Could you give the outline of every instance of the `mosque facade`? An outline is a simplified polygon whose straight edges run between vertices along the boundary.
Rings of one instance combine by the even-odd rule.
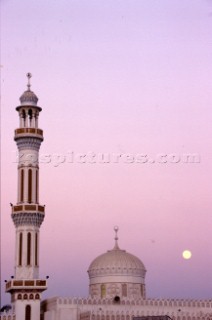
[[[117,232],[119,228],[115,227],[115,243],[114,248],[99,256],[92,261],[88,269],[89,283],[89,294],[87,298],[61,297],[55,297],[44,301],[41,303],[43,320],[162,320],[166,319],[181,320],[212,320],[212,300],[167,299],[149,299],[146,294],[145,280],[146,268],[139,258],[119,248]]]
[[[43,139],[43,132],[38,125],[38,117],[42,109],[37,104],[38,98],[31,90],[30,78],[32,74],[27,74],[28,80],[28,88],[19,99],[21,103],[16,109],[19,115],[19,128],[15,130],[15,139],[19,153],[18,174],[18,192],[16,205],[11,205],[12,212],[11,216],[15,226],[16,234],[15,259],[15,272],[13,277],[6,282],[6,292],[11,294],[11,311],[1,312],[0,320],[140,320],[162,320],[170,318],[174,320],[212,320],[212,300],[172,299],[154,299],[148,298],[145,282],[146,269],[142,261],[137,257],[125,250],[120,249],[118,242],[118,227],[114,227],[115,235],[114,247],[94,259],[88,268],[89,284],[89,293],[87,298],[63,297],[54,297],[42,301],[41,295],[43,291],[47,289],[47,279],[39,279],[39,251],[40,243],[39,239],[40,227],[45,217],[45,207],[39,203],[39,165],[38,160],[39,149]]]

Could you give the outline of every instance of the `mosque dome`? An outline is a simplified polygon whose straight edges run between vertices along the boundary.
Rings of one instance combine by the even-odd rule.
[[[38,101],[38,98],[33,91],[29,90],[27,90],[21,95],[20,99],[21,105],[31,105],[36,106]]]
[[[134,297],[140,298],[144,296],[145,292],[145,287],[144,283],[146,271],[145,267],[143,263],[139,258],[132,254],[120,249],[118,245],[118,236],[117,238],[118,227],[115,227],[114,229],[116,233],[115,240],[115,244],[114,248],[99,256],[92,261],[88,269],[88,273],[90,281],[90,296],[113,297],[114,292],[119,293],[118,297],[122,296],[136,298]],[[130,294],[130,290],[134,292],[134,294]]]
[[[129,276],[127,275],[140,276],[144,276],[146,271],[144,265],[139,258],[125,251],[120,249],[116,244],[112,250],[110,250],[94,259],[90,266],[88,270],[89,276],[91,278],[101,275],[114,275],[112,276],[120,275],[124,275]]]

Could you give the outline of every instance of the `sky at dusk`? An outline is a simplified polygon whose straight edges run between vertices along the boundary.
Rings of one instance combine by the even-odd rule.
[[[18,115],[14,108],[19,104],[19,98],[26,89],[26,72],[32,72],[32,89],[39,98],[38,105],[42,107],[39,119],[39,127],[44,130],[44,139],[40,151],[40,204],[46,204],[46,217],[41,227],[40,268],[40,278],[49,275],[48,290],[43,294],[43,298],[55,296],[88,296],[88,280],[87,269],[94,258],[112,248],[114,244],[114,226],[119,225],[119,247],[141,258],[147,270],[146,281],[147,298],[179,298],[212,299],[212,201],[211,192],[212,170],[212,149],[211,144],[212,124],[212,1],[208,0],[45,0],[18,1],[12,0],[1,0],[1,277],[2,305],[10,302],[10,296],[4,293],[4,281],[14,274],[15,230],[10,214],[10,202],[15,204],[17,200],[17,149],[13,138],[15,129],[19,126]],[[190,260],[182,259],[182,253],[186,248],[193,253]]]

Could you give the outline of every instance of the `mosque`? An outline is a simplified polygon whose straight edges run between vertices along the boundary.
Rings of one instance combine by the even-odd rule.
[[[43,132],[39,127],[38,122],[39,114],[42,109],[37,105],[38,99],[31,89],[30,79],[32,74],[27,73],[28,80],[27,89],[20,97],[20,105],[16,107],[19,117],[19,127],[15,131],[15,139],[19,153],[18,174],[18,192],[16,205],[11,205],[11,216],[15,226],[16,232],[15,259],[15,276],[6,282],[6,292],[11,294],[11,310],[2,312],[0,318],[2,320],[135,320],[154,320],[161,320],[170,318],[174,320],[212,320],[212,300],[166,299],[152,299],[148,298],[145,282],[146,269],[142,261],[137,257],[120,248],[118,242],[118,227],[114,227],[115,235],[115,242],[113,248],[97,257],[92,261],[88,269],[89,283],[89,294],[87,298],[61,297],[54,297],[42,301],[41,295],[43,291],[47,289],[47,279],[39,278],[39,253],[40,243],[39,238],[40,228],[45,216],[45,207],[39,203],[39,149],[43,139]]]

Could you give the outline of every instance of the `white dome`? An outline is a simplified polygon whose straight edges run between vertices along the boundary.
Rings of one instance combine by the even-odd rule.
[[[146,270],[144,265],[140,259],[132,254],[120,249],[117,240],[118,240],[117,235],[118,228],[115,228],[116,234],[115,240],[115,244],[114,248],[99,256],[92,261],[88,269],[89,281],[90,279],[89,288],[90,296],[93,297],[108,298],[112,298],[116,297],[121,298],[126,297],[134,299],[137,298],[137,299],[145,297],[145,278]]]
[[[91,278],[105,275],[106,276],[117,276],[119,275],[144,277],[146,272],[144,264],[142,263],[140,259],[124,250],[119,249],[119,247],[115,245],[114,249],[107,252],[99,256],[95,259],[93,261],[90,265],[88,270],[89,278]]]

